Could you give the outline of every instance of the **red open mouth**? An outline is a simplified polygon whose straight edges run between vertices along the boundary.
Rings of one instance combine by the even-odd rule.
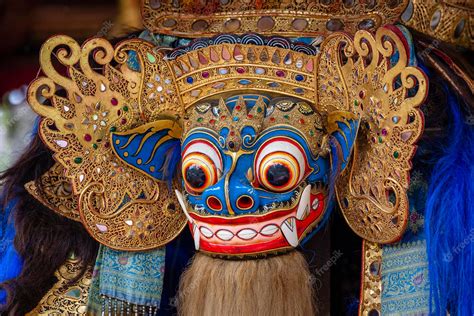
[[[210,253],[231,256],[254,255],[278,251],[298,246],[301,239],[305,237],[310,230],[314,228],[321,218],[325,209],[325,198],[322,192],[313,195],[309,184],[302,193],[299,203],[290,210],[276,210],[265,214],[230,217],[214,216],[203,216],[192,211],[188,212],[181,193],[177,192],[178,198],[188,217],[190,228],[193,234],[196,249]]]

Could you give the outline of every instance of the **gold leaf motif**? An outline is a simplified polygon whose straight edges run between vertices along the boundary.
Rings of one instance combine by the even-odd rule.
[[[40,77],[31,83],[28,95],[29,102],[34,110],[43,117],[39,129],[40,137],[54,153],[54,158],[63,169],[60,180],[68,179],[72,186],[70,199],[79,204],[79,213],[66,213],[64,200],[57,196],[47,205],[61,214],[77,220],[79,215],[85,227],[96,240],[114,249],[127,250],[144,250],[159,247],[170,241],[184,228],[186,220],[184,214],[173,211],[178,203],[166,184],[152,179],[140,172],[129,167],[114,154],[110,141],[112,132],[127,131],[148,121],[153,121],[162,116],[168,116],[174,119],[183,112],[170,67],[159,52],[155,52],[151,44],[141,40],[127,40],[114,48],[106,39],[95,38],[88,41],[81,47],[72,39],[66,36],[57,36],[48,40],[43,46],[40,56],[40,63],[45,77]],[[59,71],[52,65],[54,57],[66,71]],[[45,178],[58,173],[60,167],[55,166]],[[52,99],[52,104],[41,101],[38,97]],[[131,220],[135,223],[131,226],[125,222]]]
[[[340,34],[330,37],[322,44],[321,53],[327,58],[321,58],[318,70],[318,104],[325,111],[351,111],[362,119],[354,147],[353,156],[348,167],[342,173],[337,182],[337,197],[343,213],[349,225],[358,235],[367,240],[380,243],[389,243],[398,240],[406,228],[408,212],[407,191],[412,158],[416,149],[415,144],[422,132],[423,126],[422,114],[417,108],[423,101],[427,92],[427,80],[421,70],[408,64],[408,55],[401,38],[387,26],[379,29],[374,36],[364,30],[356,33],[353,42],[348,36]],[[392,58],[397,53],[398,59]]]
[[[75,221],[80,221],[80,217],[78,207],[78,201],[77,196],[74,195],[72,191],[72,185],[69,179],[64,176],[64,169],[60,164],[56,163],[55,165],[38,179],[40,187],[38,187],[35,181],[28,182],[25,187],[28,192],[45,206],[59,214]]]

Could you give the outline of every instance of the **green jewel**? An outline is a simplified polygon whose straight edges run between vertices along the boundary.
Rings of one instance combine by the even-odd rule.
[[[399,158],[400,155],[398,151],[395,151],[393,154],[394,158],[397,158],[395,159]]]
[[[152,63],[155,63],[156,62],[156,58],[151,54],[148,52],[147,55],[148,60]]]
[[[75,159],[74,157],[74,162],[77,164],[83,163],[81,162],[83,161],[81,157],[76,157]]]
[[[110,132],[115,132],[116,131],[116,127],[114,126],[113,125],[110,129]]]
[[[92,146],[95,150],[96,149],[98,148],[98,145],[94,143]]]
[[[128,106],[123,106],[123,108],[122,109],[126,112],[128,112],[129,109]]]

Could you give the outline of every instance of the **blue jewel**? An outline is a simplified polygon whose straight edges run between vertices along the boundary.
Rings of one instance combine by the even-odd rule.
[[[186,80],[188,84],[192,84],[194,81],[193,77],[189,76],[191,77],[187,77]]]
[[[238,83],[244,85],[252,84],[251,83],[251,81],[250,80],[242,79],[243,80],[239,80]]]
[[[304,89],[300,88],[296,88],[294,89],[295,93],[299,94],[303,94],[304,93]]]
[[[233,117],[233,121],[237,121],[235,122],[239,121],[239,118],[238,117]]]
[[[295,80],[298,81],[303,81],[305,78],[303,75],[299,74],[295,76]]]

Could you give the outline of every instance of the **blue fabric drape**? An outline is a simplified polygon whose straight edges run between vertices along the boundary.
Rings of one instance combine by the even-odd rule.
[[[0,283],[17,277],[21,271],[22,265],[22,260],[14,247],[13,240],[14,242],[15,232],[13,216],[13,211],[17,202],[16,200],[12,200],[7,205],[3,211],[0,211]],[[6,292],[2,289],[0,289],[0,304],[6,304]],[[3,199],[0,199],[0,205],[3,205]]]

